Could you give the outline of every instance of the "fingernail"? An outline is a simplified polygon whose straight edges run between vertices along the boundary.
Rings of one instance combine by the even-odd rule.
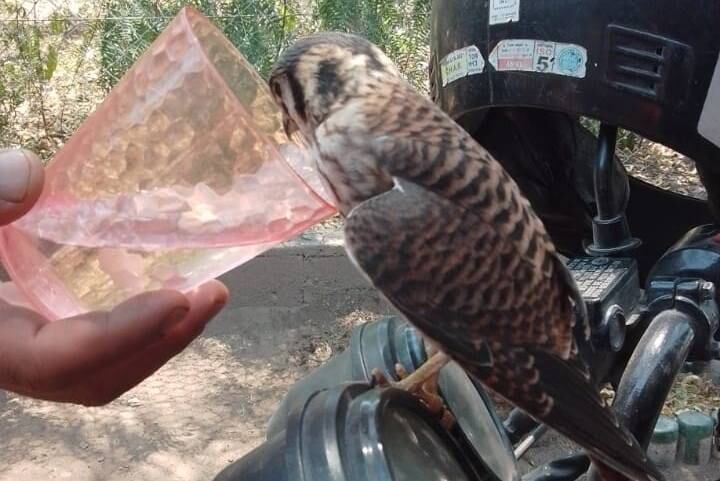
[[[27,194],[29,185],[31,169],[30,163],[25,153],[21,150],[5,150],[0,152],[0,200],[12,203],[19,203],[23,201]]]
[[[214,297],[213,304],[215,307],[222,307],[226,305],[229,298],[225,295],[222,296],[219,296],[215,298]]]
[[[223,298],[217,298],[217,297],[213,299],[211,308],[207,317],[204,324],[206,324],[212,321],[224,308],[226,304],[226,300]]]
[[[163,325],[164,330],[168,330],[168,329],[173,327],[182,321],[187,315],[190,309],[186,307],[177,307],[167,316],[165,321]]]

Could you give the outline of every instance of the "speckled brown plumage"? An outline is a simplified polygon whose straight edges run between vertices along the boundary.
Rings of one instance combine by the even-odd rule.
[[[324,33],[302,40],[285,52],[272,73],[270,85],[286,116],[287,129],[298,129],[314,147],[320,168],[346,219],[346,244],[349,255],[374,286],[431,340],[489,388],[588,449],[592,456],[639,480],[662,479],[633,437],[619,426],[611,410],[604,406],[578,353],[575,332],[583,343],[589,338],[589,325],[576,285],[560,260],[544,227],[517,186],[497,161],[441,110],[410,87],[379,49],[354,36]]]

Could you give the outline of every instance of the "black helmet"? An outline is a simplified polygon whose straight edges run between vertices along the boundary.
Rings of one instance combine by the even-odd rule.
[[[478,1],[444,0],[435,3],[432,25],[432,55],[434,94],[440,105],[459,121],[471,111],[491,107],[534,107],[594,118],[635,132],[651,140],[668,146],[701,163],[720,163],[720,148],[698,133],[698,125],[720,50],[720,35],[716,27],[720,16],[720,3],[715,0],[697,0],[692,3],[674,0],[498,0]],[[453,53],[469,47],[477,49],[484,67],[454,80],[452,71],[443,77],[443,64],[453,63]],[[496,13],[504,9],[507,15],[499,20]]]
[[[695,160],[713,205],[720,208],[720,137],[714,143],[699,133],[698,126],[720,53],[720,37],[716,27],[720,14],[720,2],[713,0],[686,2],[672,0],[494,0],[480,1],[442,0],[433,2],[430,71],[431,94],[435,102],[503,162],[538,211],[561,250],[577,253],[580,237],[589,235],[593,208],[592,168],[596,140],[579,123],[580,117],[588,117],[635,132],[648,139],[665,145]],[[628,179],[622,166],[617,162],[614,183],[625,195],[618,196],[617,202],[628,203]]]

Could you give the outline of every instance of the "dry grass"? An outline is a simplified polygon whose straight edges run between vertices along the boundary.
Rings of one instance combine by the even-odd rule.
[[[681,373],[677,377],[666,400],[662,410],[663,415],[670,416],[684,410],[696,410],[704,413],[709,414],[715,409],[720,408],[720,386],[712,381],[708,375],[698,375],[690,373]],[[601,396],[608,405],[612,404],[616,393],[608,386],[601,390]]]
[[[705,190],[700,181],[694,162],[687,157],[665,146],[642,139],[638,140],[637,146],[631,149],[619,149],[618,154],[629,173],[638,178],[664,189],[702,199],[706,198]]]
[[[710,379],[693,374],[684,373],[679,375],[668,397],[663,410],[663,414],[668,415],[687,409],[693,409],[707,413],[711,412],[715,408],[720,407],[720,386],[713,383]]]

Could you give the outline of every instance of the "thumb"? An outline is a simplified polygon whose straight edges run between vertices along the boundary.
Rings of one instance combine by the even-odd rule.
[[[42,165],[38,157],[29,151],[18,149],[1,149],[0,154],[0,225],[8,224],[18,219],[30,210],[40,196],[44,180],[44,173]]]

